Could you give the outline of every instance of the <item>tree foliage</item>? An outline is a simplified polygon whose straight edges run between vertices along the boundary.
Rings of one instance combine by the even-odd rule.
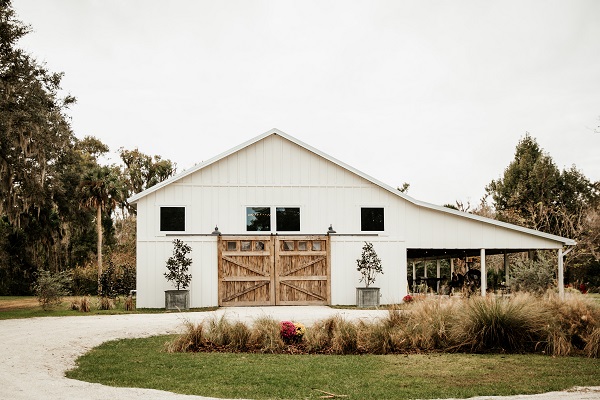
[[[30,56],[16,47],[17,41],[29,32],[29,27],[18,21],[9,1],[0,1],[0,213],[3,223],[4,246],[0,250],[1,258],[9,258],[9,263],[0,270],[0,291],[25,291],[33,277],[33,272],[40,266],[57,270],[65,259],[64,238],[70,234],[65,227],[71,216],[61,214],[58,202],[69,197],[72,188],[69,174],[74,158],[72,147],[74,139],[66,115],[67,108],[76,101],[71,96],[59,97],[62,74],[50,72]]]
[[[514,159],[505,170],[502,177],[491,182],[486,188],[487,195],[492,199],[497,218],[504,221],[575,240],[578,244],[568,256],[567,265],[579,267],[598,261],[600,245],[600,223],[598,219],[600,199],[600,182],[592,182],[574,166],[560,172],[550,156],[542,150],[534,138],[527,134],[517,144]]]
[[[42,270],[38,272],[37,280],[34,286],[34,290],[40,304],[45,311],[61,303],[63,297],[69,295],[69,288],[71,281],[70,274],[66,271],[52,273],[49,271]]]
[[[17,18],[9,0],[0,0],[0,295],[31,293],[37,270],[48,270],[56,272],[86,265],[96,258],[100,268],[102,253],[112,253],[112,247],[118,245],[121,227],[129,226],[121,221],[131,218],[131,210],[126,203],[126,198],[137,191],[148,188],[175,173],[175,164],[158,156],[148,156],[137,150],[131,151],[120,149],[124,165],[101,165],[100,158],[110,150],[100,139],[89,136],[79,140],[71,130],[68,114],[69,108],[75,101],[74,96],[64,95],[61,86],[62,74],[52,72],[18,47],[18,41],[31,30]],[[129,265],[135,265],[135,246],[128,245],[119,250],[131,252]]]
[[[167,261],[166,266],[168,272],[164,273],[164,275],[167,281],[173,282],[178,290],[187,288],[191,281],[192,276],[189,272],[189,268],[192,263],[192,259],[186,256],[191,252],[191,247],[179,239],[175,239],[173,242],[174,247],[173,254]]]
[[[357,264],[357,270],[361,273],[362,277],[359,282],[364,282],[366,287],[369,287],[375,280],[377,274],[383,274],[382,268],[381,261],[373,247],[373,244],[369,242],[365,242],[362,251],[361,258],[356,260]]]
[[[171,161],[160,156],[156,155],[152,157],[141,152],[137,148],[133,150],[127,150],[121,147],[119,150],[120,157],[125,166],[123,173],[126,184],[126,198],[131,196],[157,184],[173,175],[176,169],[176,165]],[[134,211],[128,205],[130,211]]]
[[[518,260],[510,270],[510,287],[515,291],[522,291],[537,294],[543,294],[550,288],[555,286],[554,265],[554,260],[550,261],[547,257],[541,255],[534,259]]]

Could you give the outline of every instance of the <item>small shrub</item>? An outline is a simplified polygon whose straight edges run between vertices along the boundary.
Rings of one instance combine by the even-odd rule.
[[[88,312],[90,311],[90,307],[89,298],[87,297],[81,297],[73,300],[72,299],[71,306],[71,310],[73,310],[83,312]]]
[[[100,279],[100,288],[101,290],[100,295],[107,297],[114,298],[120,295],[126,296],[130,295],[131,290],[135,289],[135,268],[127,265],[115,266],[113,263],[109,263],[108,267],[102,272]]]
[[[173,340],[165,344],[166,351],[170,353],[181,352],[199,352],[205,345],[203,330],[203,324],[198,324],[196,325],[188,321],[185,324],[185,332],[179,335]]]
[[[543,307],[537,306],[534,296],[522,295],[510,299],[490,297],[486,298],[477,297],[470,299],[464,317],[454,328],[454,338],[461,349],[474,352],[487,352],[491,351],[510,352],[518,352],[530,350],[534,350],[541,337],[544,323],[549,318]]]
[[[346,320],[339,316],[333,317],[331,344],[331,351],[335,354],[353,354],[357,352],[358,348],[358,344],[357,340],[358,336],[358,330],[356,325],[352,322]]]
[[[392,328],[396,326],[403,325],[406,321],[407,317],[405,312],[401,311],[400,309],[394,306],[389,309],[387,318],[383,320],[388,327]]]
[[[554,268],[551,262],[542,255],[539,260],[532,260],[518,261],[511,269],[510,285],[512,291],[522,291],[540,295],[544,293],[550,288],[554,286]]]
[[[587,357],[594,358],[600,358],[600,327],[596,327],[592,332],[586,339],[586,345],[584,351]]]
[[[442,349],[448,346],[449,340],[450,329],[457,315],[460,314],[458,302],[453,299],[446,301],[433,298],[431,299],[426,299],[413,303],[410,308],[404,328],[400,331],[396,331],[394,334],[398,343],[395,345],[415,350],[431,350]]]
[[[179,239],[175,239],[173,242],[174,247],[173,254],[167,261],[166,266],[168,272],[164,273],[164,275],[167,281],[173,282],[178,290],[187,288],[191,282],[192,276],[189,272],[189,268],[193,262],[192,258],[187,257],[187,254],[191,252],[191,247]]]
[[[276,353],[280,351],[284,348],[284,344],[280,334],[280,323],[272,318],[270,317],[263,317],[258,319],[254,322],[248,345],[253,348],[264,353]]]
[[[124,307],[125,311],[133,311],[135,308],[135,306],[133,298],[130,294],[129,296],[127,296],[124,303]]]
[[[98,309],[101,310],[110,310],[115,308],[115,305],[114,300],[108,297],[101,297],[99,298]]]
[[[250,340],[251,333],[249,327],[245,324],[239,321],[232,324],[230,331],[230,340],[228,346],[231,351],[244,351],[248,349],[248,345]]]
[[[414,301],[414,299],[411,295],[407,294],[407,295],[403,297],[403,302],[406,303],[410,303]]]
[[[296,338],[296,328],[293,322],[289,321],[282,321],[280,324],[280,334],[282,338],[285,343],[289,343],[295,340]]]
[[[334,322],[333,317],[325,320],[316,322],[306,333],[304,336],[305,345],[307,350],[312,353],[321,353],[326,351],[330,348],[333,335],[333,329]]]
[[[60,304],[63,297],[69,294],[69,287],[71,283],[71,277],[69,272],[65,271],[54,273],[49,272],[51,271],[40,270],[37,274],[37,280],[33,288],[35,293],[43,310],[48,310]]]
[[[301,340],[305,334],[306,333],[306,329],[305,325],[301,323],[295,322],[294,325],[296,329],[296,338],[297,340]]]
[[[388,354],[396,351],[397,349],[393,340],[392,339],[392,332],[394,328],[382,322],[366,323],[361,321],[358,325],[357,330],[357,346],[360,352],[364,352],[374,354]]]
[[[84,267],[77,267],[72,270],[72,284],[73,294],[77,296],[92,295],[97,294],[98,286],[98,280],[97,267],[93,265],[89,264]]]
[[[205,329],[204,336],[207,342],[209,342],[219,347],[224,347],[228,345],[230,341],[231,324],[226,318],[224,314],[219,318],[215,316],[205,322]]]
[[[89,297],[85,296],[80,299],[80,311],[83,312],[90,312],[90,310],[91,310]]]
[[[595,329],[600,327],[600,309],[596,304],[589,300],[585,296],[578,294],[568,296],[567,300],[562,300],[553,294],[543,301],[544,306],[548,309],[550,317],[545,325],[547,337],[546,340],[546,349],[550,354],[560,356],[571,355],[579,351],[583,351],[590,339],[590,337]]]
[[[364,282],[367,288],[375,281],[377,274],[383,274],[382,268],[381,261],[373,247],[373,244],[369,242],[365,242],[362,251],[361,258],[356,260],[357,265],[357,269],[363,277],[360,280],[360,282]]]
[[[204,338],[207,343],[218,348],[225,348],[231,351],[243,351],[249,348],[250,334],[250,330],[243,322],[231,322],[224,315],[219,318],[215,317],[205,322],[205,329]]]

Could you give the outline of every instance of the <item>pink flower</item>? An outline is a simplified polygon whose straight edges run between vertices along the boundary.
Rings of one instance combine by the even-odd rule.
[[[293,322],[289,321],[283,321],[282,320],[281,325],[280,333],[284,341],[289,341],[295,338],[296,336],[296,327]]]

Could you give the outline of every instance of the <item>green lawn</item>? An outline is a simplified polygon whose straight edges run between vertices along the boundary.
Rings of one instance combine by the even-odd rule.
[[[63,302],[59,305],[50,310],[43,310],[39,304],[37,298],[33,296],[0,296],[0,320],[9,319],[39,317],[44,317],[98,315],[130,314],[135,313],[160,313],[173,312],[162,309],[137,309],[133,311],[125,311],[123,298],[118,299],[115,303],[115,308],[110,310],[98,310],[97,304],[98,300],[96,296],[90,297],[91,309],[89,313],[82,312],[70,309],[71,302],[74,297],[65,297]],[[185,311],[209,311],[216,310],[217,306],[212,308],[192,309]]]
[[[479,395],[505,395],[528,394],[567,389],[574,386],[600,386],[600,359],[568,357],[563,358],[535,355],[488,355],[450,354],[333,356],[329,355],[293,355],[210,353],[184,353],[170,354],[163,351],[164,343],[173,336],[161,336],[149,338],[113,341],[104,344],[77,360],[77,368],[67,373],[67,377],[114,386],[153,388],[186,394],[231,398],[272,399],[315,399],[324,394],[315,389],[347,396],[351,399],[387,399],[469,397]]]
[[[585,295],[592,299],[597,303],[600,305],[600,294],[596,293],[588,293]]]

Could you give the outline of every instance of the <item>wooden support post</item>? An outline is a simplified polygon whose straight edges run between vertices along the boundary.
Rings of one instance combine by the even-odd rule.
[[[509,259],[507,251],[504,251],[504,259],[505,279],[505,286],[508,287],[509,285],[509,281],[510,277],[509,272]]]
[[[412,262],[412,283],[411,288],[412,286],[412,290],[413,294],[415,292],[416,280],[416,266],[415,262]]]
[[[454,272],[454,259],[450,259],[450,275],[452,276]]]
[[[424,270],[425,286],[425,293],[428,294],[429,290],[429,288],[427,280],[428,276],[427,269],[427,261],[423,261],[424,266]]]
[[[485,249],[481,249],[480,251],[481,277],[481,294],[482,296],[486,296],[487,288],[487,274],[485,260]]]
[[[558,283],[559,297],[563,300],[565,296],[564,287],[564,262],[563,251],[561,247],[559,250],[558,248]]]
[[[436,274],[437,282],[436,287],[436,291],[439,295],[440,287],[440,279],[441,265],[441,261],[439,260],[437,260],[436,267]]]

